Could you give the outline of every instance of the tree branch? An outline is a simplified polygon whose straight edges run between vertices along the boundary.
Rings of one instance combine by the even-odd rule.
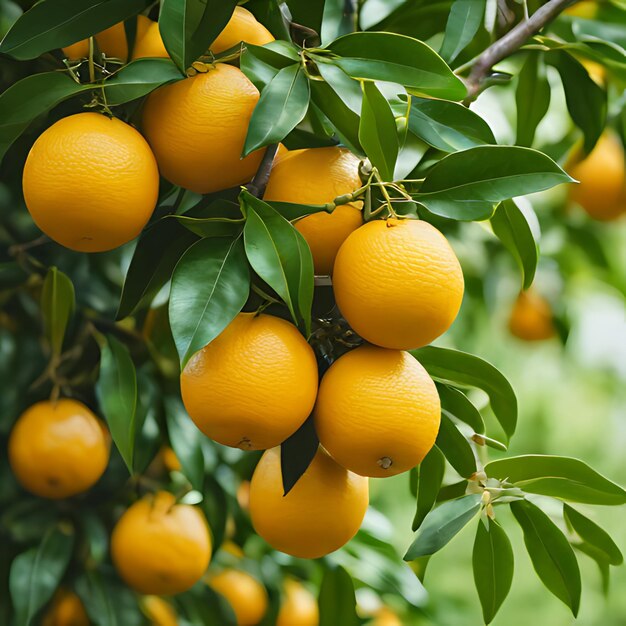
[[[519,49],[525,42],[559,14],[569,5],[573,4],[572,0],[549,0],[527,19],[521,22],[501,38],[488,47],[478,58],[472,69],[470,74],[466,81],[466,85],[468,89],[468,95],[464,102],[466,106],[473,102],[485,87],[485,81],[493,66]]]
[[[254,177],[250,183],[246,185],[247,190],[253,195],[259,198],[262,198],[269,180],[270,175],[273,164],[278,148],[278,144],[272,144],[267,147],[258,169]]]

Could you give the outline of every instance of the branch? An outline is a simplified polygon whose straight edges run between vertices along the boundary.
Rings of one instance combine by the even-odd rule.
[[[272,144],[267,147],[258,169],[254,177],[250,183],[246,185],[247,190],[253,195],[259,198],[262,198],[265,192],[269,179],[274,160],[278,149],[278,144]]]
[[[473,102],[485,87],[485,81],[493,66],[515,52],[528,40],[565,9],[568,5],[573,4],[572,0],[549,0],[527,19],[521,22],[500,39],[487,48],[478,58],[466,82],[468,90],[468,96],[464,102],[466,106]]]

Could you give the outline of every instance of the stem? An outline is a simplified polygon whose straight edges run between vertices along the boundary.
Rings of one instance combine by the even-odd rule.
[[[88,64],[90,84],[91,83],[95,82],[94,55],[94,40],[93,36],[89,38],[89,51]]]
[[[518,50],[525,42],[565,9],[569,5],[573,4],[572,0],[550,0],[543,5],[528,19],[519,23],[505,35],[490,46],[481,54],[473,65],[471,72],[466,82],[468,94],[464,102],[466,106],[475,100],[485,87],[485,81],[493,66]]]
[[[274,160],[278,149],[278,144],[273,144],[267,147],[264,155],[257,171],[253,179],[246,187],[249,192],[258,198],[262,198],[265,192],[269,179]]]

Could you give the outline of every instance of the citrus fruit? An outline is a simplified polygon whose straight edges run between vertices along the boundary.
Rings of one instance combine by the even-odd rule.
[[[18,419],[10,435],[8,448],[9,460],[13,471],[19,482],[28,490],[38,496],[54,499],[62,499],[84,492],[94,485],[105,471],[108,462],[110,445],[108,434],[102,422],[82,403],[69,399],[61,399],[55,402],[42,401],[30,407]]]
[[[168,595],[182,592],[190,588],[201,578],[209,564],[211,553],[211,542],[207,522],[197,507],[176,503],[175,497],[171,493],[160,491],[155,494],[146,496],[129,507],[120,518],[114,528],[111,539],[111,553],[113,561],[120,575],[130,587],[143,594]]]
[[[80,598],[73,592],[64,588],[60,588],[54,596],[50,606],[45,612],[41,624],[43,626],[89,626],[90,622]]]
[[[257,533],[276,549],[299,558],[318,558],[336,550],[349,541],[358,531],[368,505],[368,479],[350,472],[335,462],[321,447],[306,471],[285,497],[283,488],[279,447],[264,452],[252,477],[250,492],[250,512],[253,525]]]
[[[208,584],[217,592],[224,596],[234,611],[237,621],[237,626],[256,626],[266,613],[268,602],[267,593],[263,585],[248,573],[235,569],[228,568],[209,578]]]
[[[515,336],[526,341],[538,341],[548,339],[555,334],[552,312],[550,305],[540,294],[534,291],[523,291],[518,296],[512,309],[509,321],[509,328],[511,333]]]
[[[402,622],[396,613],[387,607],[381,607],[376,613],[373,622],[368,626],[403,626]]]
[[[164,464],[167,470],[171,472],[180,471],[182,467],[178,458],[176,454],[172,448],[168,446],[164,446],[162,450],[162,455]]]
[[[626,211],[626,189],[625,160],[624,149],[619,139],[612,132],[608,131],[601,136],[596,145],[588,156],[583,157],[579,150],[574,150],[569,164],[566,168],[571,176],[579,181],[578,185],[570,185],[569,191],[570,199],[582,207],[590,217],[603,221],[609,221],[615,219]]]
[[[327,204],[339,196],[350,193],[361,186],[358,172],[359,160],[347,150],[336,147],[324,147],[290,151],[277,159],[272,169],[264,197],[265,200],[307,204]],[[305,238],[311,250],[316,274],[330,274],[339,248],[348,235],[362,225],[362,213],[358,206],[360,202],[337,206],[332,213],[318,212],[295,221],[295,226]]]
[[[50,238],[70,249],[85,252],[97,252],[113,249],[136,237],[148,221],[156,204],[159,185],[159,176],[156,161],[146,141],[135,129],[120,120],[91,112],[76,114],[59,120],[40,135],[29,152],[23,172],[23,188],[25,203],[35,223]]]
[[[220,63],[206,72],[159,88],[151,93],[144,106],[142,119],[143,131],[155,154],[161,174],[171,182],[198,193],[207,193],[239,185],[250,181],[258,168],[264,151],[258,150],[241,160],[241,155],[251,114],[259,98],[259,92],[238,68]]]
[[[219,336],[191,358],[181,375],[181,394],[187,411],[200,430],[209,437],[222,444],[247,450],[260,450],[278,445],[299,428],[312,411],[317,391],[318,377],[316,360],[312,349],[293,324],[274,316],[241,312]]]
[[[151,626],[178,626],[178,621],[176,613],[172,605],[163,599],[157,596],[144,596],[141,600],[141,606],[145,615],[150,619]]]
[[[333,288],[337,304],[344,317],[356,332],[369,342],[386,348],[415,349],[431,342],[447,330],[454,320],[460,308],[464,289],[463,275],[458,259],[446,239],[435,227],[424,221],[405,219],[389,219],[369,222],[352,233],[340,248],[335,263],[333,274]]]
[[[318,626],[319,622],[319,612],[317,600],[302,584],[294,580],[287,579],[284,584],[284,598],[280,608],[276,623],[276,626]]]
[[[434,383],[420,363],[407,352],[386,349],[370,345],[364,345],[345,354],[332,364],[322,379],[315,409],[315,425],[321,444],[340,465],[362,476],[385,477],[404,472],[418,465],[434,444],[439,428],[441,413],[439,397]]]

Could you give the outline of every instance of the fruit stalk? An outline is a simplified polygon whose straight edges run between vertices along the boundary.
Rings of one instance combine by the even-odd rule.
[[[273,144],[268,146],[257,171],[253,179],[246,187],[250,193],[259,198],[262,198],[265,192],[269,179],[274,160],[278,149],[278,144]]]

